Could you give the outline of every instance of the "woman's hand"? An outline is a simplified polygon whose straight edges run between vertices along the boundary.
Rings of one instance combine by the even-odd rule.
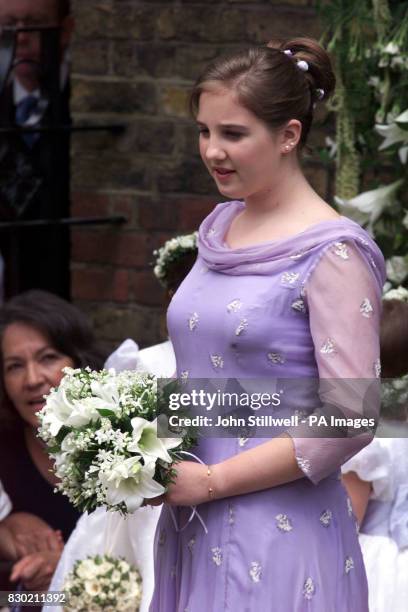
[[[24,557],[14,564],[10,578],[11,582],[21,581],[26,589],[32,591],[44,591],[48,589],[52,577],[61,555],[61,551],[43,551],[30,554]]]
[[[62,551],[64,545],[62,535],[60,531],[53,530],[50,526],[37,516],[27,513],[13,513],[6,518],[3,523],[10,531],[12,535],[17,558],[21,558],[36,552],[47,551]]]
[[[15,534],[15,546],[18,558],[20,558],[36,552],[49,551],[62,551],[64,544],[61,532],[49,528],[37,531],[38,532],[26,533],[24,532]]]
[[[211,501],[209,492],[209,488],[213,486],[212,481],[212,476],[208,476],[207,471],[207,466],[191,461],[181,461],[172,467],[176,471],[175,482],[169,485],[167,493],[165,495],[145,501],[150,505],[157,505],[164,502],[170,505],[187,506],[192,506]]]

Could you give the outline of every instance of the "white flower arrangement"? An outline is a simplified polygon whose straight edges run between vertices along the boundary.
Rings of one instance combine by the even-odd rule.
[[[133,512],[142,505],[143,501],[163,494],[174,475],[172,464],[178,457],[173,449],[189,449],[195,440],[187,435],[167,438],[158,436],[158,408],[159,396],[157,379],[150,374],[126,371],[116,374],[114,370],[93,371],[88,368],[80,369],[64,368],[65,375],[58,388],[51,390],[44,407],[38,414],[40,422],[39,435],[46,444],[51,457],[55,460],[55,474],[59,480],[57,487],[81,511],[90,511],[102,505],[125,514]]]
[[[403,180],[400,179],[391,184],[361,193],[350,200],[343,200],[335,195],[335,201],[338,206],[342,208],[342,212],[357,222],[366,227],[369,232],[373,234],[373,227],[385,210],[393,206],[396,200],[398,190],[402,186]]]
[[[397,300],[408,303],[408,290],[405,288],[401,286],[397,287],[399,288],[391,289],[383,295],[383,300]]]
[[[106,555],[98,556],[76,561],[71,572],[67,575],[62,589],[66,595],[67,602],[64,606],[64,610],[68,612],[118,612],[139,612],[142,596],[142,581],[139,571],[124,560]]]
[[[159,249],[154,251],[153,253],[156,257],[154,269],[154,274],[161,284],[165,287],[167,286],[166,279],[168,272],[169,266],[179,260],[187,253],[195,253],[197,248],[198,231],[191,234],[177,236],[165,242],[165,244]]]
[[[408,158],[408,109],[394,118],[388,117],[387,124],[383,125],[376,124],[375,129],[378,134],[384,138],[383,142],[379,147],[380,151],[388,148],[399,142],[403,145],[399,147],[398,153],[401,163],[406,165]]]

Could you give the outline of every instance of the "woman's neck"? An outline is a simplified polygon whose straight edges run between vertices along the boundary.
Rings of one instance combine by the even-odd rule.
[[[309,184],[298,165],[288,165],[283,167],[279,180],[271,189],[252,195],[245,199],[245,216],[249,222],[252,219],[281,219],[287,221],[290,217],[307,220],[329,212],[336,213],[314,190]]]
[[[48,454],[44,445],[37,435],[37,430],[30,426],[24,428],[24,435],[28,452],[33,463],[44,478],[51,484],[55,484],[59,481],[52,472],[53,462]]]

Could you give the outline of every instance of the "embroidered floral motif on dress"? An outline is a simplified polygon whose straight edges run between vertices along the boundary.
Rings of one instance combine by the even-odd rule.
[[[248,326],[248,322],[245,318],[241,320],[240,323],[236,329],[235,334],[235,335],[239,336]]]
[[[354,562],[352,557],[351,556],[347,556],[349,557],[346,557],[344,566],[346,574],[348,574],[353,568],[354,570]]]
[[[267,356],[268,359],[272,364],[277,365],[282,365],[285,363],[285,359],[281,354],[277,353],[268,353]]]
[[[364,318],[370,318],[372,315],[374,309],[369,299],[370,298],[365,298],[361,304],[360,307],[360,312]]]
[[[244,447],[248,440],[248,438],[243,437],[239,437],[238,439],[238,443],[240,447]]]
[[[189,371],[187,370],[183,370],[180,375],[182,381],[187,381],[187,380],[189,376]]]
[[[214,354],[210,356],[210,358],[212,363],[215,368],[223,368],[224,366],[224,361],[222,357],[222,356]]]
[[[191,316],[188,323],[190,331],[193,331],[197,327],[199,319],[199,317],[198,313],[194,312]]]
[[[332,519],[332,512],[328,509],[321,513],[319,520],[324,527],[329,527],[331,523]]]
[[[230,525],[236,524],[235,523],[235,512],[234,508],[230,505],[229,506],[229,516],[228,521]]]
[[[213,561],[216,566],[220,566],[222,562],[222,549],[219,547],[213,547],[212,549],[211,547],[212,559]]]
[[[158,544],[160,547],[164,546],[164,545],[166,541],[166,533],[164,529],[163,528],[160,532],[159,541],[158,539]]]
[[[227,305],[227,310],[229,313],[236,312],[242,308],[242,303],[240,299],[235,299]]]
[[[334,253],[344,260],[348,260],[349,258],[348,248],[347,248],[346,244],[345,244],[341,242],[337,242],[334,246]]]
[[[194,535],[189,541],[188,540],[187,546],[191,554],[193,554],[193,552],[196,540]]]
[[[374,363],[374,373],[376,378],[380,378],[381,376],[381,362],[379,357]]]
[[[281,278],[281,282],[284,284],[292,285],[299,279],[300,275],[299,273],[291,272],[286,272],[282,274]]]
[[[353,510],[351,501],[349,497],[347,497],[346,504],[347,502],[347,508],[348,514],[351,518],[353,515]]]
[[[291,304],[291,307],[295,310],[299,312],[304,313],[306,312],[305,304],[303,299],[300,298],[296,300]]]
[[[311,577],[308,577],[305,582],[303,588],[303,595],[305,599],[309,600],[314,596],[315,592],[315,586],[313,581]]]
[[[208,239],[209,237],[210,239],[210,237],[215,235],[216,233],[216,232],[215,228],[210,228],[207,233],[206,235]]]
[[[320,349],[320,353],[325,354],[333,354],[335,351],[335,345],[332,339],[331,338],[327,338],[327,339]]]
[[[302,457],[296,457],[296,460],[299,466],[306,474],[310,472],[311,470],[311,465],[309,460]]]
[[[259,583],[261,579],[262,575],[262,567],[259,562],[253,561],[255,562],[251,562],[251,566],[249,572],[249,574],[251,578],[254,583]]]
[[[276,524],[277,528],[282,531],[285,532],[289,532],[293,530],[293,526],[290,520],[286,514],[279,514],[275,516]]]

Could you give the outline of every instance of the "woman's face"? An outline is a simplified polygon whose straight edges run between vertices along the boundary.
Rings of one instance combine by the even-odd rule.
[[[266,125],[237,101],[234,91],[214,86],[214,88],[204,91],[200,97],[197,118],[200,154],[204,163],[215,181],[220,192],[230,198],[246,199],[271,190],[278,181],[283,151],[282,136],[280,132],[273,133]]]
[[[43,396],[49,393],[50,389],[57,386],[63,376],[62,367],[75,367],[72,359],[56,350],[50,343],[46,336],[38,330],[28,324],[20,323],[13,323],[6,328],[2,339],[3,376],[6,393],[17,411],[26,423],[34,427],[38,427],[38,420],[35,413],[41,409],[45,403]]]

